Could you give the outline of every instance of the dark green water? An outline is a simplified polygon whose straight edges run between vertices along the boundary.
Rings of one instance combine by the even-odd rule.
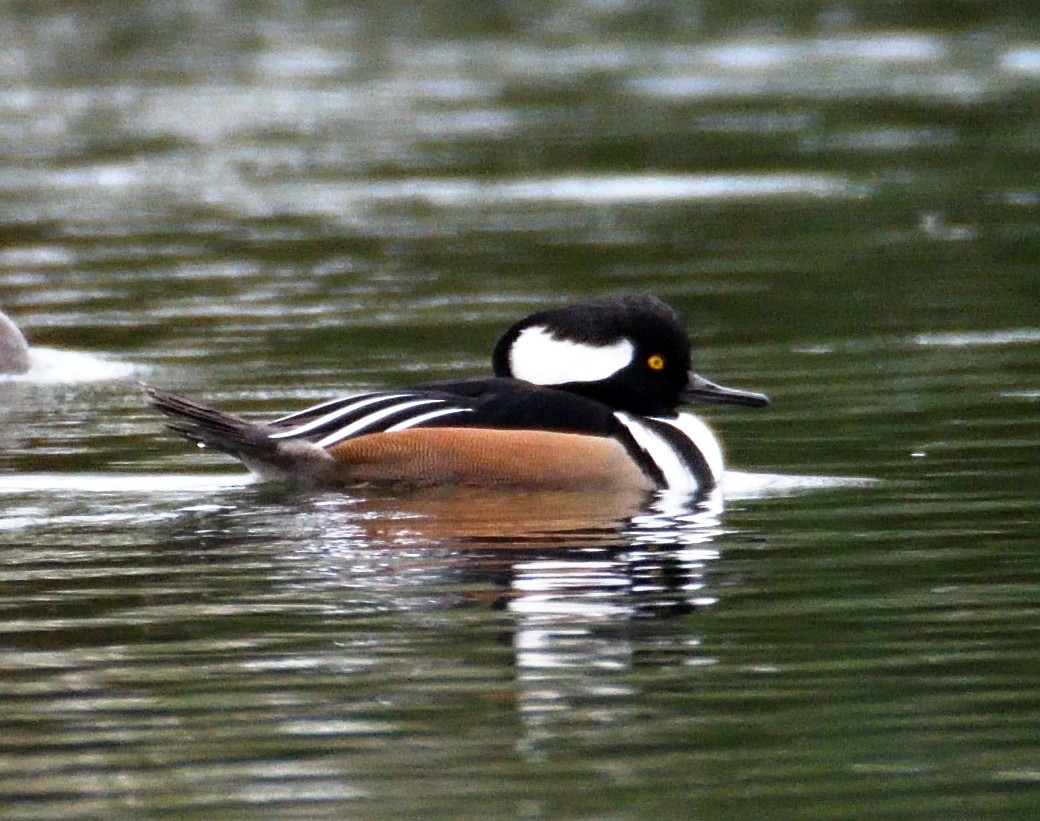
[[[306,11],[224,4],[4,4],[0,16],[0,302],[37,346],[32,374],[0,384],[0,816],[14,818],[1033,818],[1040,798],[1040,570],[1037,499],[1040,488],[1040,20],[1029,3],[682,4],[558,4],[537,14],[501,4],[308,4]],[[247,415],[280,415],[341,392],[486,372],[493,340],[512,320],[534,309],[616,289],[659,294],[689,322],[698,371],[773,396],[769,410],[708,411],[734,470],[721,514],[655,506],[622,512],[598,498],[464,493],[427,496],[288,495],[249,484],[235,463],[176,441],[141,399],[138,380],[164,385]]]

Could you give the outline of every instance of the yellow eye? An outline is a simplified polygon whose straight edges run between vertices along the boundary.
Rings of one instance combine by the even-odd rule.
[[[658,371],[662,370],[665,366],[665,359],[659,355],[655,354],[648,357],[647,364],[651,370]]]

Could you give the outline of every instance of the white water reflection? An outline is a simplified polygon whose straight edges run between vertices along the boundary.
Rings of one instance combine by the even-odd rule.
[[[978,48],[973,65],[966,65],[958,59],[970,45],[933,34],[891,33],[868,33],[857,36],[810,38],[765,37],[669,48],[660,56],[660,71],[649,71],[628,81],[630,89],[637,94],[676,100],[778,96],[826,99],[863,95],[893,99],[935,99],[971,101],[999,91],[1015,75],[1033,73],[1035,58],[1031,45],[1017,44],[997,54]]]
[[[89,495],[98,494],[127,494],[132,496],[173,493],[217,493],[222,490],[246,486],[253,483],[252,478],[246,473],[226,474],[188,474],[172,473],[150,474],[58,473],[20,473],[0,476],[0,494],[29,494],[44,493],[65,494],[72,493]]]
[[[360,199],[368,198],[394,200],[421,199],[434,205],[455,206],[518,202],[570,202],[582,204],[600,204],[694,200],[721,200],[793,196],[836,197],[861,195],[865,189],[838,175],[785,173],[734,174],[651,174],[574,175],[487,183],[469,180],[415,180],[396,183],[392,182],[352,187],[343,192],[349,197],[352,190]]]
[[[31,347],[29,351],[30,369],[26,373],[0,375],[0,381],[21,382],[48,384],[90,382],[130,378],[140,370],[139,366],[129,363],[108,359],[84,352],[38,347]]]
[[[1025,344],[1032,344],[1040,342],[1040,329],[1034,328],[1023,328],[995,331],[932,333],[920,334],[913,339],[915,343],[922,346],[935,347],[954,347],[995,346]]]
[[[1040,76],[1040,45],[1021,45],[1010,48],[1002,54],[999,61],[1001,68],[1010,73],[1028,76]]]

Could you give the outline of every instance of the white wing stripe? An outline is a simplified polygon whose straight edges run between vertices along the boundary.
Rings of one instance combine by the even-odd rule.
[[[410,418],[386,428],[386,433],[404,430],[422,424],[435,418],[451,414],[474,412],[470,408],[445,408],[427,412]]]
[[[375,394],[342,407],[301,426],[270,435],[271,439],[289,438],[299,436],[348,415],[369,405],[384,401],[388,401],[407,397],[411,394]],[[332,400],[333,404],[343,400]],[[309,411],[302,411],[301,414]]]
[[[271,421],[269,424],[282,424],[296,418],[315,413],[325,408],[338,407],[345,407],[350,398],[341,396],[300,410]],[[371,397],[372,401],[375,401],[375,397]],[[364,397],[370,397],[367,393]]]
[[[662,473],[667,489],[688,492],[696,491],[701,486],[697,478],[665,439],[624,412],[615,412],[615,416],[628,430],[639,447],[642,448]]]
[[[367,428],[385,418],[414,407],[445,402],[443,399],[421,399],[402,403],[398,403],[369,414],[355,421],[319,440],[315,444],[319,447],[327,447]]]

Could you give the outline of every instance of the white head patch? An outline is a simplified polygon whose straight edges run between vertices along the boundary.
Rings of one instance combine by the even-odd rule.
[[[630,340],[622,339],[609,345],[597,346],[554,337],[549,329],[543,326],[533,326],[522,330],[512,344],[509,355],[510,368],[514,377],[539,385],[559,385],[577,382],[593,382],[605,379],[626,367],[633,361],[634,347]]]

